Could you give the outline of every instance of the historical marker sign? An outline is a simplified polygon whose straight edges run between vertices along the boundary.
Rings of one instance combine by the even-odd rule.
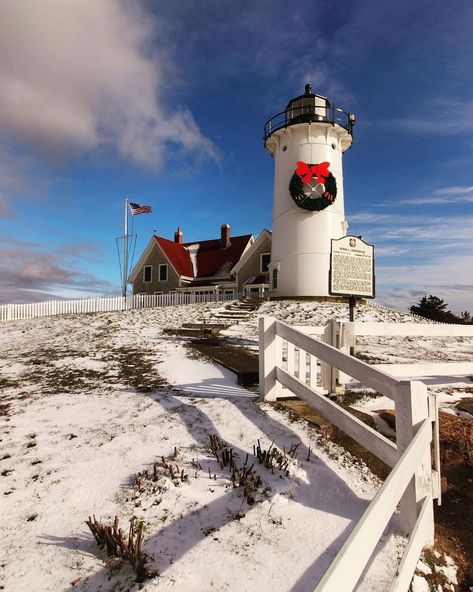
[[[374,246],[364,242],[361,238],[354,236],[345,236],[338,240],[334,239],[331,240],[331,251],[330,266],[329,289],[330,294],[335,295],[344,295],[358,297],[375,298],[374,253]]]

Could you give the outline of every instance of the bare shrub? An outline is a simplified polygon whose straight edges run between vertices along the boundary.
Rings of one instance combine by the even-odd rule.
[[[144,528],[144,523],[133,518],[130,521],[128,539],[119,525],[117,515],[115,518],[113,525],[107,525],[97,521],[94,515],[85,522],[91,531],[99,548],[106,548],[107,557],[127,560],[131,565],[136,575],[137,582],[141,582],[150,577],[157,575],[156,573],[151,573],[146,569],[145,564],[147,560],[147,556],[142,552],[142,547]]]

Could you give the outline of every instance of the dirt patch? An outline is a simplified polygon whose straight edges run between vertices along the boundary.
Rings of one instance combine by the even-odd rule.
[[[167,384],[165,380],[159,375],[150,359],[151,352],[134,349],[130,349],[122,347],[113,351],[113,355],[108,359],[118,363],[119,368],[117,382],[130,386],[142,393],[149,393],[158,390]]]
[[[366,363],[371,364],[377,364],[386,363],[386,359],[385,359],[368,354],[358,351],[354,352],[354,357]]]
[[[113,349],[107,348],[107,352],[95,352],[90,360],[104,362],[103,367],[98,369],[87,367],[87,358],[89,354],[85,351],[65,349],[37,349],[26,362],[27,370],[21,375],[21,382],[15,386],[36,385],[40,392],[46,394],[51,394],[87,392],[95,390],[99,383],[103,386],[121,384],[134,388],[139,392],[147,393],[153,392],[166,385],[166,381],[159,376],[152,362],[154,352],[130,348],[121,347]],[[66,358],[72,361],[68,364],[63,363]]]
[[[473,399],[471,398],[463,398],[456,406],[457,409],[464,412],[469,413],[472,417],[473,420]]]
[[[5,402],[1,403],[0,404],[0,416],[6,416],[9,414],[10,404],[11,403]]]
[[[292,412],[298,419],[303,418],[311,424],[319,428],[323,436],[341,446],[356,458],[365,463],[374,474],[384,481],[389,474],[391,468],[370,452],[322,416],[304,401],[293,399],[295,400],[279,401],[274,404],[275,408]],[[373,418],[369,415],[348,407],[347,405],[340,405],[364,423],[374,428],[374,423]]]
[[[41,390],[46,394],[70,393],[72,392],[92,390],[96,388],[97,381],[104,381],[108,373],[86,368],[75,368],[64,366],[55,367],[52,362],[44,362],[38,363],[35,359],[34,363],[35,369],[26,373],[21,377],[32,384],[37,384],[41,386]]]
[[[351,406],[367,400],[374,399],[382,396],[382,395],[372,390],[357,390],[347,389],[344,393],[340,395],[336,395],[334,398],[339,405],[346,407],[350,407],[350,412],[354,412],[352,411]]]
[[[0,377],[0,391],[5,389],[12,388],[17,388],[19,385],[18,381],[14,381],[8,378],[4,377]]]
[[[469,467],[472,471],[472,479],[473,477],[473,419],[462,418],[445,412],[439,411],[440,459],[442,464],[442,468],[462,466]],[[395,429],[395,413],[391,410],[383,410],[378,412],[379,416],[386,421],[391,428]]]
[[[453,558],[459,567],[458,579],[460,592],[469,592],[473,584],[473,469],[464,464],[455,466],[442,466],[442,475],[446,477],[448,485],[447,491],[442,495],[442,505],[434,508],[436,528],[436,541],[441,549]]]

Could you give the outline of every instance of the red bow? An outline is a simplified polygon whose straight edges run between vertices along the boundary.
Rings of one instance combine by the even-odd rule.
[[[331,163],[327,162],[323,162],[319,164],[310,166],[306,163],[298,160],[296,172],[301,178],[304,183],[310,184],[313,176],[315,175],[317,178],[317,183],[325,184],[325,178],[331,174],[328,169]]]

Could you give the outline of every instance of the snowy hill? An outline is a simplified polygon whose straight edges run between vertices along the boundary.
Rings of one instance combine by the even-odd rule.
[[[162,328],[210,318],[219,304],[198,305],[27,320],[3,323],[0,338],[1,512],[0,525],[5,534],[0,540],[0,589],[13,592],[144,590],[312,591],[380,485],[378,481],[364,466],[302,422],[257,401],[254,393],[237,386],[231,372],[190,355],[182,339],[164,335]],[[92,514],[110,524],[116,515],[125,531],[133,515],[145,524],[144,550],[150,557],[148,568],[161,574],[138,585],[130,568],[107,565],[84,521]],[[418,359],[467,359],[472,350],[472,340],[376,338],[359,346],[364,353],[391,361]],[[387,590],[405,543],[393,519],[358,590],[380,592]],[[295,324],[323,324],[330,318],[347,319],[347,305],[288,302],[264,303],[259,312]],[[247,453],[261,481],[255,493],[255,504],[249,504],[240,487],[233,487],[228,467],[221,467],[209,449],[209,435],[216,435],[233,449],[237,464],[243,466]],[[298,450],[285,470],[267,468],[252,457],[258,441],[267,450],[273,441],[279,451]],[[230,327],[225,333],[230,342],[257,347],[257,317]],[[359,308],[359,320],[413,321],[411,315],[367,306]],[[176,464],[188,477],[181,481],[164,472],[162,462]],[[142,476],[157,464],[160,472],[157,482]]]

